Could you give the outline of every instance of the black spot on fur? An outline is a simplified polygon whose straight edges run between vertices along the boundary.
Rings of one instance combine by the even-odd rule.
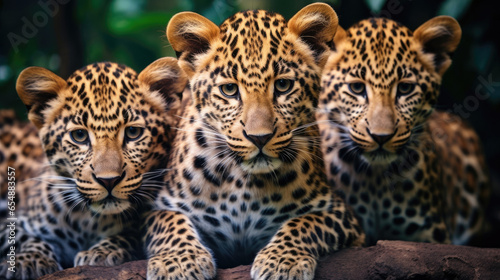
[[[303,188],[299,188],[295,190],[292,193],[293,198],[296,199],[296,200],[301,198],[305,196],[306,194],[306,190]]]
[[[207,222],[211,224],[212,226],[216,227],[220,226],[220,221],[215,218],[211,216],[205,215],[203,215],[203,219]]]
[[[194,167],[199,169],[204,167],[206,165],[206,161],[204,157],[198,156],[196,156],[194,160]]]
[[[202,129],[198,128],[196,131],[195,137],[198,145],[203,148],[205,147],[206,143],[206,139],[205,137]]]
[[[287,173],[282,176],[280,176],[278,180],[278,184],[280,187],[284,187],[296,180],[297,176],[297,174],[294,170],[291,171]]]

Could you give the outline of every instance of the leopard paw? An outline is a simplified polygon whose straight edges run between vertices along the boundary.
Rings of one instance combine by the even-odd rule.
[[[58,262],[54,259],[39,253],[28,252],[30,253],[18,253],[16,256],[15,266],[12,268],[8,262],[4,260],[0,265],[0,275],[4,275],[8,279],[33,279],[62,270],[62,268]]]
[[[92,248],[85,251],[80,251],[75,257],[74,262],[74,266],[81,266],[85,265],[98,266],[113,266],[121,264],[132,260],[132,256],[129,251],[122,248],[108,249],[110,248]]]
[[[214,260],[210,252],[203,248],[198,249],[185,249],[178,251],[171,251],[156,255],[149,259],[148,264],[147,280],[160,279],[170,280],[179,279],[213,279],[216,274],[216,268]]]
[[[317,264],[316,258],[304,253],[300,253],[292,249],[281,253],[278,248],[266,247],[257,255],[252,266],[251,271],[252,279],[267,279],[272,280],[276,279],[313,280],[315,271]]]

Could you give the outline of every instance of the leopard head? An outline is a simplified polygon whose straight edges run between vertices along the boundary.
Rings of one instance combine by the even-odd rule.
[[[422,131],[422,127],[437,101],[442,76],[451,63],[450,54],[456,49],[462,33],[459,24],[452,17],[440,16],[426,22],[413,32],[400,24],[388,19],[374,18],[361,21],[345,31],[339,28],[334,40],[334,50],[330,56],[323,72],[322,85],[318,115],[320,122],[320,130],[325,131],[339,129],[352,151],[359,151],[367,161],[373,164],[392,162],[410,141]]]
[[[70,182],[59,187],[71,203],[83,203],[96,213],[107,214],[117,214],[134,207],[137,201],[141,201],[151,195],[148,186],[142,186],[156,169],[165,168],[170,149],[170,142],[173,138],[172,126],[176,125],[181,94],[187,82],[185,74],[178,66],[175,58],[163,58],[154,62],[137,75],[135,71],[125,66],[107,62],[92,64],[74,72],[66,81],[50,71],[40,67],[31,67],[24,70],[20,75],[17,82],[17,91],[21,99],[28,109],[30,120],[38,127],[41,140],[49,162],[61,180]]]
[[[179,63],[189,77],[193,102],[206,129],[212,131],[213,140],[230,149],[231,153],[241,164],[242,169],[249,173],[267,173],[277,169],[284,163],[293,162],[299,150],[310,150],[310,144],[303,136],[311,131],[305,126],[313,121],[319,92],[319,75],[327,57],[328,43],[332,41],[338,22],[337,16],[331,7],[325,4],[311,4],[300,11],[287,22],[281,15],[261,10],[240,12],[226,20],[219,27],[203,16],[190,12],[179,13],[172,18],[167,27],[167,37],[179,58]]]

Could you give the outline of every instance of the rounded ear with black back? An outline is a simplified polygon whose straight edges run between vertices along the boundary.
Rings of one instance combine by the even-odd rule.
[[[454,18],[447,16],[438,16],[426,22],[415,30],[413,36],[415,40],[421,44],[421,52],[428,58],[429,62],[433,67],[435,71],[441,75],[447,70],[451,63],[450,54],[454,52],[460,41],[462,32],[459,23]]]
[[[337,31],[335,34],[333,41],[333,42],[331,45],[331,47],[332,51],[337,52],[339,51],[339,49],[344,42],[346,41],[347,35],[346,31],[340,26],[338,26]]]
[[[190,78],[193,75],[196,67],[196,54],[205,53],[210,47],[210,43],[219,36],[219,27],[205,17],[193,12],[181,12],[172,17],[168,24],[166,32],[168,40],[172,46],[176,53],[181,67]]]
[[[166,58],[161,58],[148,65],[139,75],[137,79],[149,87],[149,91],[158,91],[166,103],[168,113],[172,115],[178,114],[182,103],[182,93],[186,87],[188,80],[186,75],[183,70],[179,67],[177,59],[170,57],[164,57]]]
[[[345,30],[340,26],[338,26],[337,30],[334,37],[333,41],[330,45],[331,51],[326,63],[325,64],[325,69],[331,69],[332,66],[337,64],[343,56],[344,55],[343,51],[346,46],[347,46],[346,42],[348,42],[347,38],[347,34]]]
[[[45,117],[43,114],[43,110],[48,107],[48,103],[57,97],[60,92],[67,87],[66,81],[47,69],[40,67],[29,67],[22,71],[17,80],[16,89],[20,98],[27,108],[29,113],[28,117],[39,129],[44,125]]]
[[[291,33],[295,33],[300,39],[309,45],[314,54],[317,63],[322,67],[328,57],[330,48],[338,27],[338,18],[336,13],[329,5],[322,3],[314,3],[305,7],[295,14],[288,22],[288,28]]]

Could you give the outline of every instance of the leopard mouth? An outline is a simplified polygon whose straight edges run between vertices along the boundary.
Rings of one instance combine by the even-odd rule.
[[[396,160],[400,155],[404,153],[406,145],[402,145],[402,146],[394,150],[389,149],[385,148],[382,146],[378,146],[376,149],[368,151],[366,150],[362,153],[364,158],[369,162],[372,164],[379,164],[381,165],[388,164]]]
[[[386,150],[380,147],[379,148],[373,151],[363,153],[364,158],[368,160],[371,164],[378,163],[389,163],[393,161],[397,158],[397,154]]]
[[[243,170],[249,173],[257,174],[268,173],[273,171],[277,169],[281,166],[282,162],[279,158],[275,158],[267,156],[262,151],[252,158],[248,160],[242,160],[241,165]]]
[[[339,157],[348,161],[353,161],[359,159],[367,163],[372,166],[379,165],[383,166],[392,162],[398,157],[398,154],[390,151],[380,146],[375,149],[368,149],[362,144],[354,140],[352,137],[348,138],[343,138],[342,140],[346,145],[339,150]]]
[[[119,199],[112,196],[109,196],[99,201],[89,203],[89,207],[92,212],[106,215],[117,214],[123,213],[132,207],[130,201],[123,199]]]

